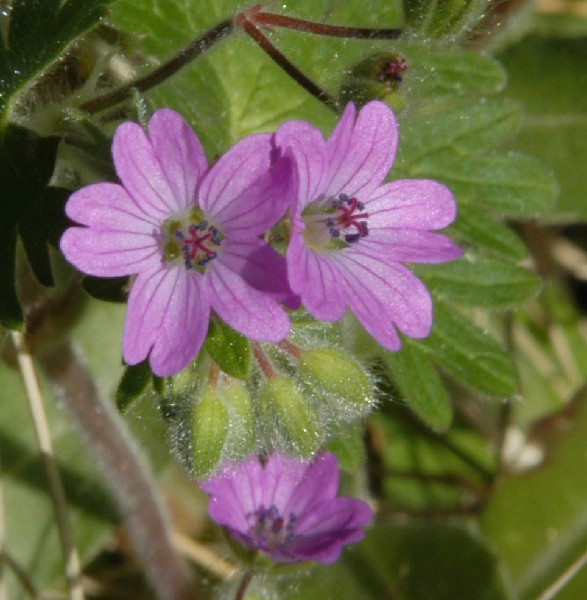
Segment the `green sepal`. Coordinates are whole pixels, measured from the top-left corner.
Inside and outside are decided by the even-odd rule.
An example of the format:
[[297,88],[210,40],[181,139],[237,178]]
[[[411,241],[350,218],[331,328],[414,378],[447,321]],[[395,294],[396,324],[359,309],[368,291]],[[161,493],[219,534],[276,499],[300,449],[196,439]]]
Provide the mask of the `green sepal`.
[[192,451],[194,475],[198,478],[203,478],[209,475],[219,463],[226,441],[229,425],[229,413],[219,392],[211,388],[206,388],[200,396],[195,405],[192,417]]
[[115,398],[117,407],[120,412],[125,412],[145,391],[152,380],[152,373],[149,364],[148,359],[145,360],[135,365],[127,366],[116,390]]
[[256,418],[255,407],[251,397],[245,385],[238,381],[234,381],[229,385],[224,387],[221,391],[224,403],[228,410],[230,426],[226,447],[227,454],[231,458],[238,459],[243,458],[251,454],[255,448],[256,440]]
[[292,380],[284,376],[278,376],[266,381],[260,392],[259,399],[261,415],[268,421],[267,426],[277,433],[277,443],[283,447],[282,449],[292,454],[304,457],[308,457],[314,454],[318,448],[324,436],[316,413],[309,401],[300,391]]
[[227,374],[238,379],[247,379],[250,365],[250,343],[248,339],[235,331],[223,322],[217,319],[212,319],[210,323],[207,337],[204,343],[204,347],[209,354],[222,371]]
[[127,302],[130,283],[129,277],[125,277],[103,278],[91,276],[85,276],[82,280],[82,287],[87,294],[96,299],[111,302],[123,303]]
[[333,403],[337,409],[349,416],[356,418],[363,416],[368,412],[374,403],[373,384],[366,371],[360,364],[346,353],[334,348],[319,347],[305,351],[299,361],[299,377],[306,387],[308,394],[318,394],[325,401]]

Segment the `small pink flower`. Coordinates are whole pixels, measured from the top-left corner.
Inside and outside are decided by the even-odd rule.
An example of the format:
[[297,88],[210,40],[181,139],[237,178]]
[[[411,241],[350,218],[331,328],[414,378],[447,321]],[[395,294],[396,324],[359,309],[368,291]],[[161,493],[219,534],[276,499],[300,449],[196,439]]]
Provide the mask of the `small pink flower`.
[[278,562],[298,562],[312,560],[329,564],[337,560],[344,545],[356,542],[364,537],[363,527],[373,519],[372,511],[365,502],[353,498],[337,497],[339,472],[336,457],[329,453],[323,453],[310,462],[274,453],[264,463],[254,456],[236,464],[229,465],[220,473],[200,485],[210,497],[209,514],[213,520],[227,528],[232,537],[249,548],[259,550]]
[[398,351],[401,344],[397,329],[412,338],[423,338],[429,334],[432,322],[432,302],[426,287],[402,263],[439,263],[459,258],[463,253],[448,237],[429,231],[446,227],[455,219],[456,209],[454,198],[445,186],[435,181],[420,179],[399,180],[383,183],[392,165],[398,141],[397,125],[392,111],[382,102],[372,101],[363,107],[355,121],[355,106],[350,102],[329,138],[325,140],[319,130],[304,121],[288,121],[276,132],[276,145],[283,150],[291,149],[296,160],[299,184],[298,199],[292,211],[291,238],[287,252],[288,276],[292,290],[298,294],[307,310],[317,319],[330,322],[338,320],[348,306],[368,332],[385,348]]
[[237,331],[254,340],[274,342],[285,338],[289,331],[289,319],[277,300],[296,308],[296,299],[287,285],[285,259],[258,237],[276,223],[292,200],[292,161],[275,151],[271,134],[254,135],[240,141],[210,169],[199,140],[181,116],[168,109],[161,109],[151,117],[147,135],[137,123],[127,122],[118,127],[113,140],[113,159],[121,184],[100,183],[81,188],[69,198],[66,208],[69,217],[83,226],[68,228],[61,240],[61,249],[68,260],[84,273],[101,277],[136,275],[130,292],[122,345],[124,360],[132,366],[148,357],[152,368],[158,376],[170,376],[185,367],[199,351],[207,332],[211,310]]

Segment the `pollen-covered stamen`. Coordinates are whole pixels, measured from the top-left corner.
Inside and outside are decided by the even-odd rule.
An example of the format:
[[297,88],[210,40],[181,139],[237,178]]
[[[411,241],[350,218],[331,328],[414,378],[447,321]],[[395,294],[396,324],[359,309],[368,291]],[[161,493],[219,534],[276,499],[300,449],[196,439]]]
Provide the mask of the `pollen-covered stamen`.
[[171,220],[166,223],[165,231],[166,235],[166,241],[164,247],[164,258],[170,261],[182,256],[187,269],[203,267],[217,256],[217,247],[221,244],[222,236],[216,227],[203,220],[199,222],[189,222],[187,225],[178,221]]
[[286,520],[279,512],[279,510],[273,505],[267,509],[263,505],[253,513],[246,516],[251,524],[249,532],[263,542],[267,547],[272,549],[285,546],[294,537],[294,529],[296,518],[295,514],[290,513]]
[[[367,221],[369,214],[365,212],[359,212],[364,210],[364,204],[353,197],[351,198],[345,194],[340,194],[337,199],[332,200],[332,207],[336,211],[327,219],[327,224],[331,237],[335,238],[339,238],[342,232],[344,232],[344,240],[348,243],[353,243],[368,235],[368,226]],[[353,233],[347,231],[352,228],[356,231]]]

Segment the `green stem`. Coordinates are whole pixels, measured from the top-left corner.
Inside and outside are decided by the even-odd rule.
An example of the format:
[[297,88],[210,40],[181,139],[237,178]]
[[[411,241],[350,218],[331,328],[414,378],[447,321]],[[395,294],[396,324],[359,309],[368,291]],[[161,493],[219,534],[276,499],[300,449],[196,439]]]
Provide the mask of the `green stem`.
[[171,77],[184,66],[212,47],[216,43],[232,32],[234,28],[232,19],[226,19],[196,39],[165,63],[148,74],[110,92],[81,104],[79,108],[89,113],[94,113],[114,105],[130,97],[134,89],[140,92],[147,91]]

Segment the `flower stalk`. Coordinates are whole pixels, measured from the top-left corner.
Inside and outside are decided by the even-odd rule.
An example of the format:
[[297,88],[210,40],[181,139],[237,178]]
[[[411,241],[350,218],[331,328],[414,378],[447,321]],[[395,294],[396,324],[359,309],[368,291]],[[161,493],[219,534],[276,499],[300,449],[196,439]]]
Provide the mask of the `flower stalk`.
[[13,331],[12,336],[17,355],[17,360],[24,384],[34,426],[43,461],[51,498],[53,503],[60,539],[65,561],[65,572],[69,587],[69,600],[84,600],[84,595],[81,576],[81,565],[79,556],[75,545],[64,487],[54,455],[49,427],[31,355],[27,349],[26,342],[22,333]]
[[197,597],[192,576],[186,564],[174,546],[166,513],[156,491],[155,483],[125,431],[122,423],[101,397],[90,375],[68,342],[62,342],[59,346],[39,355],[39,359],[57,395],[61,400],[73,421],[78,427],[91,451],[98,460],[124,518],[137,556],[151,585],[161,600],[193,600]]

